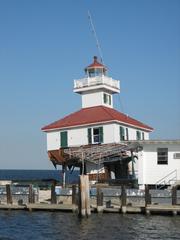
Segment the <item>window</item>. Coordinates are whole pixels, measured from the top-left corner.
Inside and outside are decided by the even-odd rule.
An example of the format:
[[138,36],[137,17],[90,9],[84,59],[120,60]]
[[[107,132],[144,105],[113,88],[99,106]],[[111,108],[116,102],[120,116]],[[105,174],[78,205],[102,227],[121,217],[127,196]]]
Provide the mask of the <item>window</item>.
[[173,157],[174,155],[174,159],[180,159],[180,153],[174,153]]
[[111,95],[108,95],[109,99],[109,105],[111,105]]
[[126,138],[127,142],[129,139],[129,135],[128,128],[126,128]]
[[103,96],[103,100],[105,104],[111,105],[111,95],[104,93]]
[[163,164],[167,165],[168,163],[168,148],[158,148],[157,151],[157,164],[158,164],[165,165]]
[[65,132],[60,132],[60,138],[61,146],[62,148],[66,148],[68,146],[67,135],[67,131],[63,131]]
[[136,131],[136,140],[141,140],[141,132],[140,131]]
[[97,143],[103,143],[103,127],[97,127],[93,128],[88,128],[88,144]]
[[124,141],[125,139],[125,132],[124,127],[120,126],[120,141]]

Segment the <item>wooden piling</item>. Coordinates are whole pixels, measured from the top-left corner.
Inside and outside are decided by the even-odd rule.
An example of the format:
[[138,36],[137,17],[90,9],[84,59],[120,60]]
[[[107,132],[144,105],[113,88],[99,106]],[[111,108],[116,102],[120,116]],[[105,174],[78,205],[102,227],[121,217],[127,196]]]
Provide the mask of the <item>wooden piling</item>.
[[66,173],[67,167],[64,163],[62,166],[62,187],[65,188],[66,186]]
[[172,188],[171,194],[172,192],[171,196],[172,194],[172,205],[177,205],[177,188],[178,187],[174,186]]
[[97,206],[97,211],[98,213],[103,211],[103,193],[100,187],[98,185],[96,191]]
[[92,215],[91,214],[90,203],[90,196],[89,181],[89,176],[87,175],[85,175],[85,197],[86,195],[85,200],[86,214],[88,216]]
[[149,192],[149,186],[147,185],[145,185],[145,207],[149,204],[151,204],[151,194]]
[[12,204],[13,203],[12,198],[11,188],[10,184],[7,184],[6,187],[6,192],[7,200],[7,204]]
[[51,204],[56,204],[57,202],[56,194],[55,189],[56,185],[56,181],[53,181],[51,187]]
[[72,185],[72,209],[74,213],[77,209],[78,202],[77,199],[77,189],[76,185]]
[[29,203],[35,203],[35,198],[34,193],[33,186],[31,183],[29,186]]
[[75,205],[76,205],[76,196],[77,194],[76,189],[76,185],[74,185],[76,184],[72,185],[72,204]]
[[90,204],[89,187],[89,180],[88,175],[80,175],[79,180],[79,201],[78,206],[79,212],[79,216],[83,217],[88,216],[91,214],[90,208]]
[[121,209],[122,213],[126,213],[126,209],[127,199],[126,189],[125,185],[122,185],[121,188]]

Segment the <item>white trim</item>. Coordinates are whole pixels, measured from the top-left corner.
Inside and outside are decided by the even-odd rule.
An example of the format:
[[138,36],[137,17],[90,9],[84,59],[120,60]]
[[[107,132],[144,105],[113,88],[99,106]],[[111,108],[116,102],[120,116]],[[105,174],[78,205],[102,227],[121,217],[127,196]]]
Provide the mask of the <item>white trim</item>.
[[126,142],[132,143],[147,144],[147,145],[150,144],[156,144],[154,145],[159,144],[176,144],[174,143],[180,144],[180,139],[174,139],[170,140],[130,140]]
[[100,125],[108,123],[118,123],[122,124],[126,126],[130,126],[135,128],[137,129],[146,130],[148,132],[152,132],[153,130],[153,129],[151,130],[147,128],[140,127],[136,125],[125,123],[127,122],[123,122],[116,120],[109,120],[111,121],[98,122],[94,123],[90,123],[78,125],[74,125],[73,127],[73,125],[66,127],[58,128],[46,129],[41,131],[46,132],[58,130],[64,129],[62,130],[66,129],[77,128],[87,126],[91,126],[99,124]]

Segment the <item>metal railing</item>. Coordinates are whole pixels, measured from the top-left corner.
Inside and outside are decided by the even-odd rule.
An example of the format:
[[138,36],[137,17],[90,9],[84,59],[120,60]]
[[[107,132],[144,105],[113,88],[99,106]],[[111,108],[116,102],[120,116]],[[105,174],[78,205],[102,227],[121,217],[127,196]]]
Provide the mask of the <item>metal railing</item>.
[[[174,170],[159,180],[155,183],[156,189],[158,189],[162,188],[162,186],[166,185],[170,185],[174,184],[177,180],[177,169]],[[160,186],[159,188],[157,187]]]

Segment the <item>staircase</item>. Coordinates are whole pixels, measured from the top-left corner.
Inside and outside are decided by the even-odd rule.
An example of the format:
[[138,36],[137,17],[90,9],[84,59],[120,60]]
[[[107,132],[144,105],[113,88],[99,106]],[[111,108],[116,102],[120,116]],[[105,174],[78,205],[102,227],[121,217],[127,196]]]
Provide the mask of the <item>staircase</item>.
[[156,189],[160,189],[164,187],[165,186],[174,186],[178,184],[180,184],[180,181],[178,180],[177,179],[177,169],[174,170],[159,180],[155,183],[155,185]]

